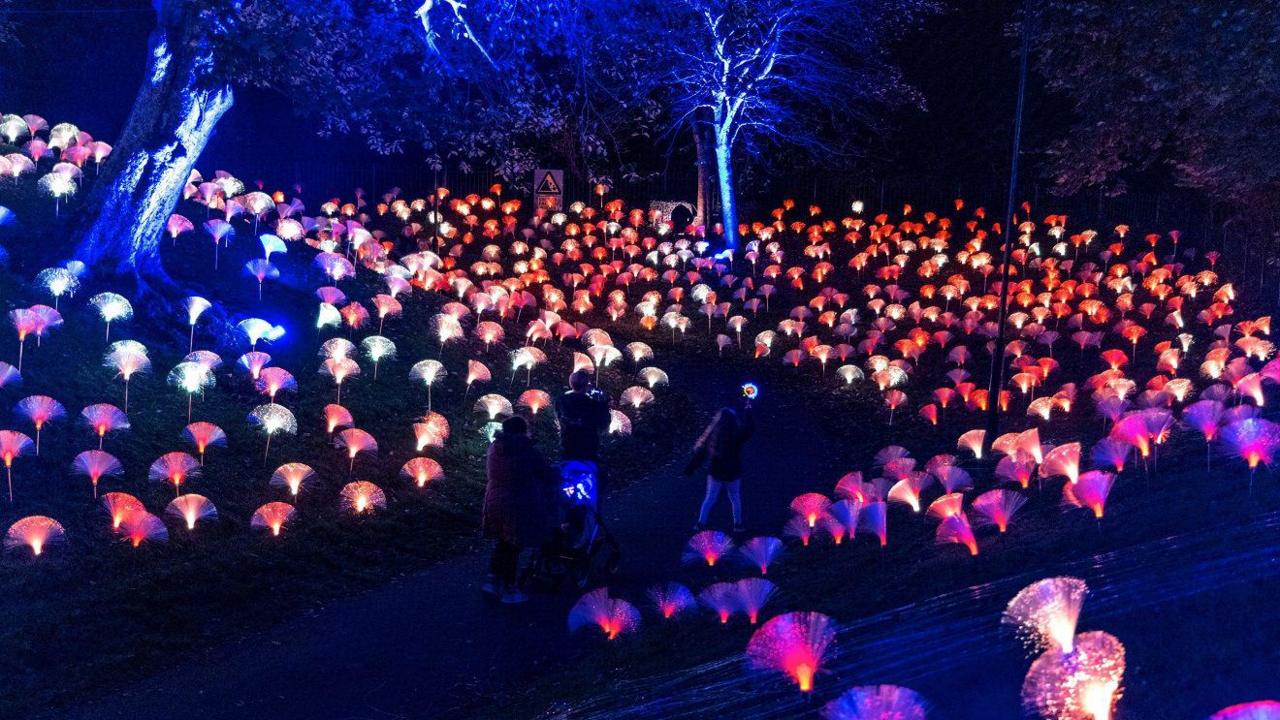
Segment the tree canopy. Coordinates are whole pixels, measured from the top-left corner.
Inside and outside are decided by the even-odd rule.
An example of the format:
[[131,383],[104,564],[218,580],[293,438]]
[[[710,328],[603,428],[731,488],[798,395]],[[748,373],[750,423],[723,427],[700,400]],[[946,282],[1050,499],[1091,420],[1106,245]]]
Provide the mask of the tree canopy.
[[1090,186],[1106,185],[1118,191],[1139,172],[1168,172],[1175,181],[1237,208],[1275,203],[1280,175],[1280,5],[1239,0],[1205,3],[1192,0],[1041,0],[1033,22],[1036,66],[1053,88],[1069,99],[1076,121],[1051,150],[1052,174],[1067,192]]
[[320,131],[358,136],[376,151],[389,154],[415,145],[464,165],[484,162],[509,179],[529,176],[540,155],[555,154],[584,176],[602,173],[604,167],[627,167],[623,148],[636,138],[649,138],[658,126],[659,109],[640,76],[649,66],[652,45],[645,38],[643,2],[627,3],[629,12],[608,12],[622,3],[590,3],[580,0],[488,0],[464,4],[443,0],[421,3],[398,0],[222,0],[216,3],[196,3],[204,26],[215,39],[216,65],[237,84],[277,89],[290,99],[295,110],[316,120]]

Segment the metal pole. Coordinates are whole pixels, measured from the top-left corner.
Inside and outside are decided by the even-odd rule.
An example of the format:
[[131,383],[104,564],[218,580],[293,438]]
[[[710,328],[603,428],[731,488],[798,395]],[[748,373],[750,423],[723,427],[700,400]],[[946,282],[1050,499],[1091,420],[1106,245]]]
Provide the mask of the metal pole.
[[1007,310],[1011,253],[1017,233],[1013,226],[1017,187],[1019,160],[1028,66],[1031,14],[1031,0],[1024,3],[1020,57],[1018,91],[1016,105],[1007,203],[1002,236],[1004,244],[1001,265],[1001,286],[999,296],[997,337],[993,349],[989,375],[987,420],[984,441],[984,457],[991,457],[991,444],[996,439],[999,428],[999,394],[1004,382],[1004,359],[1006,340]]

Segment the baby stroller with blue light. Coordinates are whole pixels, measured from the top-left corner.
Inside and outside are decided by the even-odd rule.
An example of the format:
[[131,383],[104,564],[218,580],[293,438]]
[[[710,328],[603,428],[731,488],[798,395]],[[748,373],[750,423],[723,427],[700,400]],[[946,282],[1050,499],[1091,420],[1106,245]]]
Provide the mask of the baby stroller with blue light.
[[537,551],[523,573],[522,584],[529,588],[559,589],[566,580],[580,590],[600,583],[616,572],[620,559],[620,547],[604,523],[598,509],[597,486],[597,465],[582,461],[566,461],[561,466],[559,499],[561,520],[550,541]]

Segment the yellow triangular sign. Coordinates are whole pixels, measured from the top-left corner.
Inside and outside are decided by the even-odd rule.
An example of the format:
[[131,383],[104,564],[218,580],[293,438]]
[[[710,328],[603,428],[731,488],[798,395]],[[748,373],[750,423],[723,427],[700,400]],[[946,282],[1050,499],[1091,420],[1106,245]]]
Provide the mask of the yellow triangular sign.
[[560,194],[561,190],[555,180],[553,172],[544,172],[541,182],[540,182],[536,190],[536,194]]

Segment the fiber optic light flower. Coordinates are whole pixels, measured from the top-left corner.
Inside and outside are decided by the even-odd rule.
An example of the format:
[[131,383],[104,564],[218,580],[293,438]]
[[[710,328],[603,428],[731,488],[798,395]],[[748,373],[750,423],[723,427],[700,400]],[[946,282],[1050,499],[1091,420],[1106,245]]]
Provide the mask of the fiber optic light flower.
[[264,462],[269,455],[269,451],[272,438],[278,434],[294,435],[297,431],[297,421],[292,411],[281,405],[273,403],[255,407],[248,417],[250,424],[258,426],[266,437],[264,452]]
[[296,509],[288,503],[276,501],[266,503],[255,510],[250,522],[252,528],[269,530],[273,536],[278,536],[285,525],[293,521],[296,516]]
[[187,493],[172,500],[166,507],[165,514],[179,520],[184,523],[187,530],[194,530],[198,522],[217,520],[217,510],[213,503],[205,496],[193,493]]
[[74,195],[78,189],[75,179],[68,174],[56,172],[49,172],[41,177],[37,183],[42,192],[55,200],[55,215],[60,215],[60,206],[63,200]]
[[814,612],[793,612],[777,616],[769,620],[752,635],[747,648],[747,658],[753,668],[779,671],[791,678],[801,692],[811,692],[817,675],[835,638],[835,633],[829,616]]
[[74,296],[80,285],[80,281],[76,274],[65,267],[52,267],[41,271],[36,278],[36,282],[43,287],[54,300],[54,308],[58,308],[58,303],[63,296]]
[[1123,645],[1114,637],[1104,632],[1090,632],[1077,636],[1074,651],[1064,652],[1055,648],[1047,651],[1033,663],[1024,680],[1021,699],[1025,708],[1051,720],[1112,720],[1115,702],[1119,697],[1125,669],[1125,654]]
[[81,416],[98,438],[100,450],[102,447],[103,441],[107,433],[131,428],[127,415],[119,408],[113,405],[105,403],[87,406],[81,411]]
[[1206,720],[1280,720],[1280,702],[1269,700],[1263,700],[1234,705],[1223,709],[1212,715]]
[[45,395],[32,395],[20,400],[15,410],[29,419],[35,427],[35,455],[40,455],[40,440],[43,427],[50,422],[60,419],[66,415],[64,406],[53,398]]
[[102,478],[120,476],[123,472],[123,466],[115,456],[101,450],[87,450],[77,454],[72,463],[72,472],[89,478],[93,488],[93,496],[97,497],[99,483]]
[[835,700],[823,707],[822,716],[824,720],[926,720],[929,709],[928,703],[917,693],[906,688],[890,685],[853,687],[846,691]]
[[191,361],[184,361],[177,364],[170,372],[167,378],[169,384],[178,388],[188,395],[188,405],[187,422],[191,421],[194,394],[201,393],[216,383],[216,379],[208,367],[197,362]]
[[256,344],[260,341],[272,342],[284,336],[285,332],[284,328],[278,325],[274,325],[260,318],[248,318],[237,323],[237,329],[244,334],[251,344],[251,349],[256,349]]
[[608,597],[608,588],[600,588],[582,596],[572,608],[568,617],[569,632],[577,632],[586,627],[596,626],[608,640],[613,640],[624,634],[636,631],[640,624],[640,615],[637,609],[627,601]]
[[154,482],[165,482],[173,485],[176,495],[180,493],[183,485],[189,480],[200,477],[202,469],[197,459],[184,452],[175,451],[164,454],[152,463],[148,472],[148,478]]
[[426,487],[428,483],[444,479],[443,469],[438,462],[433,459],[424,457],[417,457],[409,460],[401,467],[400,476],[410,481],[420,488]]
[[106,341],[110,343],[110,327],[112,322],[127,320],[133,315],[133,309],[128,300],[119,294],[108,292],[102,292],[90,298],[89,304],[95,307],[106,326]]
[[385,508],[387,500],[384,491],[375,484],[365,481],[356,481],[345,484],[340,494],[342,507],[347,510],[356,514],[362,514]]
[[128,412],[128,394],[130,381],[133,375],[150,371],[151,364],[146,347],[138,342],[130,340],[122,340],[111,344],[103,360],[104,366],[115,369],[118,377],[124,381],[124,410]]
[[293,496],[297,496],[306,484],[315,478],[316,473],[310,466],[303,463],[295,462],[282,465],[275,470],[270,480],[270,486],[284,488]]
[[696,605],[696,601],[688,588],[680,583],[669,582],[655,585],[649,589],[648,596],[664,619],[671,619]]
[[686,549],[684,557],[686,563],[704,563],[710,567],[714,567],[718,561],[733,549],[733,541],[729,536],[721,532],[712,530],[706,530],[697,533],[691,537]]
[[1013,626],[1019,637],[1034,650],[1056,650],[1062,653],[1073,652],[1076,625],[1087,590],[1085,582],[1077,578],[1063,576],[1043,579],[1027,586],[1010,601],[1002,617],[1002,624]]

